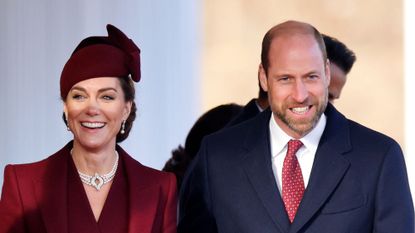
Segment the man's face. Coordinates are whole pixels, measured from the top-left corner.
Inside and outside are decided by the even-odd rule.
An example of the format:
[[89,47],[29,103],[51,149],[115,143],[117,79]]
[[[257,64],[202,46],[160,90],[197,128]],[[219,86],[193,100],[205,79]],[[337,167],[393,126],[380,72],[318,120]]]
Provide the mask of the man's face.
[[331,77],[329,88],[329,101],[332,103],[341,96],[341,92],[346,82],[346,73],[338,66],[334,63],[330,63],[330,67]]
[[269,65],[267,75],[262,67],[260,79],[262,88],[267,91],[271,109],[274,114],[276,123],[290,136],[296,138],[301,138],[313,129],[327,106],[328,98],[328,86],[330,79],[330,73],[328,61],[324,61],[320,48],[312,35],[285,35],[274,38],[271,44],[269,52]]

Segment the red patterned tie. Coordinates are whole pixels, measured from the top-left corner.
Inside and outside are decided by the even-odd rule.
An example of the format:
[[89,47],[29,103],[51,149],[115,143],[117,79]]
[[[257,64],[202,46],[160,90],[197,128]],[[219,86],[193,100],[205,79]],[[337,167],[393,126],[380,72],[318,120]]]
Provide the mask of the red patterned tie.
[[290,140],[288,143],[288,147],[286,156],[283,163],[282,174],[282,194],[283,200],[290,222],[293,222],[295,216],[300,203],[304,193],[305,187],[300,165],[295,154],[303,144],[300,140]]

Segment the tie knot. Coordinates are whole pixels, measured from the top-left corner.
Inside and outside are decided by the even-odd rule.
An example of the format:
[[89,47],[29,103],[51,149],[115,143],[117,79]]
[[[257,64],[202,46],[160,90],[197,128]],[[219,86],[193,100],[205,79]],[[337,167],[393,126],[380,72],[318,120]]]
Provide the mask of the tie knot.
[[300,140],[290,140],[288,143],[288,150],[287,154],[293,155],[297,153],[296,152],[300,149],[303,144]]

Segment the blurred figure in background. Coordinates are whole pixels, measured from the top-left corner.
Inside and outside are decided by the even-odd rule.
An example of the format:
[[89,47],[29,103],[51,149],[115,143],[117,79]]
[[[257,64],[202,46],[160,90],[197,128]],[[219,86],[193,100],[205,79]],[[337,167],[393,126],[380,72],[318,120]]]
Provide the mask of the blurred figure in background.
[[328,58],[330,62],[330,68],[331,78],[329,88],[329,100],[332,104],[336,99],[339,99],[343,88],[347,80],[347,76],[356,60],[356,56],[354,52],[348,48],[345,44],[335,38],[322,34],[323,38],[326,48]]
[[208,111],[201,116],[195,123],[192,127],[187,136],[184,147],[180,146],[172,152],[172,156],[166,163],[162,170],[165,171],[174,173],[176,177],[179,189],[184,175],[190,163],[196,155],[200,147],[202,140],[205,136],[213,133],[223,128],[236,116],[242,111],[243,107],[239,105],[235,104],[224,104],[216,107]]

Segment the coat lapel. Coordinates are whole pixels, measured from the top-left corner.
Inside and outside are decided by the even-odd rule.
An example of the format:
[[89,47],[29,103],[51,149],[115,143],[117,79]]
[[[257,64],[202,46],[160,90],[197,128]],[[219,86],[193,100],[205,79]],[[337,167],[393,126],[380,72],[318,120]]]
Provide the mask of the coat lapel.
[[246,153],[242,163],[249,180],[253,188],[256,192],[263,205],[275,226],[278,232],[288,232],[289,226],[289,221],[273,174],[271,162],[271,156],[269,138],[268,122],[271,116],[269,110],[259,117],[255,119],[256,123],[247,137],[245,144]]
[[156,218],[158,203],[160,199],[160,190],[159,186],[150,184],[150,179],[143,174],[142,165],[133,159],[124,151],[120,147],[116,147],[124,161],[128,179],[129,193],[129,233],[133,233],[137,232],[144,233],[148,233],[152,232],[154,222],[152,221]]
[[316,154],[309,182],[296,216],[289,232],[291,233],[298,232],[314,215],[325,203],[336,188],[346,173],[350,165],[349,161],[342,156],[342,154],[350,150],[351,146],[349,134],[349,130],[346,119],[329,104],[326,111],[327,121],[326,127],[319,144]]
[[36,199],[40,206],[41,213],[48,233],[66,233],[68,229],[67,222],[67,173],[68,157],[70,153],[71,143],[69,143],[62,149],[47,160],[45,164],[44,172],[39,179],[34,181]]

